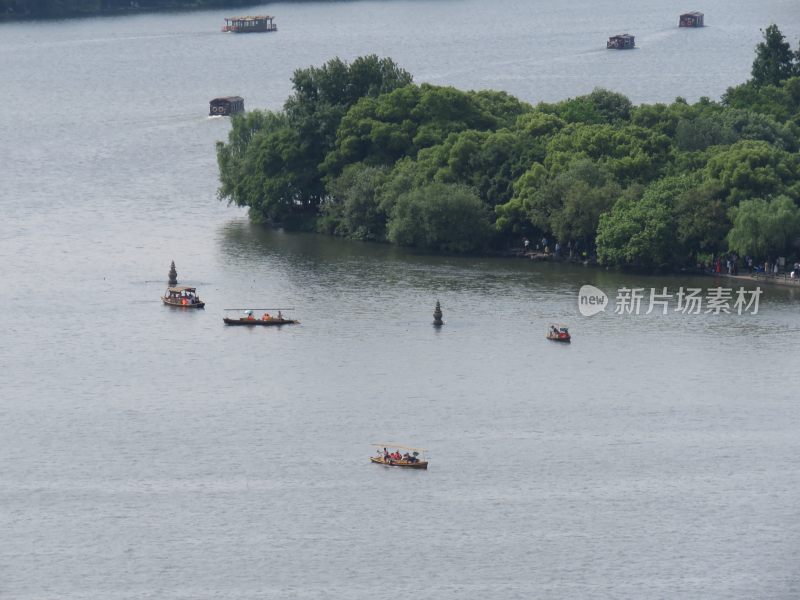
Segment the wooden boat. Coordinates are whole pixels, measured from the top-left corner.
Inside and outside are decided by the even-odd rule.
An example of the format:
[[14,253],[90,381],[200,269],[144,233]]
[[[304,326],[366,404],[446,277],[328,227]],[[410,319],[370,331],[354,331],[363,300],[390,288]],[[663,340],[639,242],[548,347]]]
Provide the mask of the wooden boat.
[[[298,320],[284,318],[281,311],[284,310],[294,310],[290,308],[238,309],[224,309],[227,311],[241,311],[244,315],[237,317],[224,317],[223,320],[226,325],[237,326],[277,326],[291,324],[300,324]],[[255,317],[254,311],[263,312],[263,316],[260,318]],[[268,311],[277,311],[277,316],[271,316]]]
[[[376,443],[372,445],[378,447],[377,456],[370,457],[370,461],[375,464],[385,465],[383,466],[426,470],[428,466],[428,462],[425,457],[425,449],[409,447],[395,444],[383,443]],[[402,450],[407,450],[401,459],[387,457],[388,453],[387,448],[394,448],[398,453]]]
[[551,325],[550,329],[546,336],[548,340],[559,342],[564,342],[569,343],[571,339],[568,329],[565,325]]
[[387,466],[399,467],[417,469],[422,469],[426,470],[428,465],[427,461],[410,462],[404,461],[391,460],[386,461],[382,456],[370,457],[370,461],[376,464],[381,464]]
[[299,324],[298,320],[273,317],[267,319],[261,318],[262,319],[250,318],[232,318],[224,317],[223,320],[225,324],[235,326],[267,326],[293,324]]
[[204,308],[205,302],[201,301],[196,292],[196,288],[185,286],[177,286],[168,288],[165,295],[161,297],[162,301],[169,306],[184,308]]

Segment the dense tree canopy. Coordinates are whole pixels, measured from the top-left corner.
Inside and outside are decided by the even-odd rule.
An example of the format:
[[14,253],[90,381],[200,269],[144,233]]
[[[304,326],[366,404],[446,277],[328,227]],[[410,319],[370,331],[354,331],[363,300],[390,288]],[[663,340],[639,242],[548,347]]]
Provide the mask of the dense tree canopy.
[[412,77],[389,59],[372,55],[358,58],[349,64],[336,58],[321,66],[296,70],[292,79],[294,94],[288,99],[281,113],[254,112],[234,116],[228,143],[217,143],[217,150],[221,184],[219,196],[240,206],[248,206],[253,220],[285,223],[307,223],[309,217],[313,217],[326,194],[319,165],[333,148],[339,124],[348,110],[362,98],[385,95],[410,83]]
[[485,213],[486,209],[473,189],[459,184],[431,183],[415,189],[400,196],[394,206],[388,226],[388,240],[402,245],[419,247],[428,250],[455,252],[469,252],[483,249],[489,238],[491,231]]
[[250,209],[251,218],[291,227],[306,226],[335,235],[414,246],[434,251],[470,252],[520,245],[523,237],[546,237],[608,264],[658,268],[691,266],[727,251],[759,256],[796,253],[800,230],[797,216],[800,199],[800,81],[797,61],[776,26],[769,26],[756,52],[752,80],[728,90],[720,103],[705,97],[692,104],[678,97],[673,103],[635,106],[624,96],[602,89],[560,102],[532,106],[501,92],[471,91],[411,82],[411,76],[390,60],[371,56],[346,63],[336,58],[320,67],[297,70],[292,80],[294,92],[280,113],[254,112],[235,117],[227,143],[219,143],[220,197]]
[[727,236],[727,240],[731,249],[743,255],[747,254],[764,257],[770,257],[770,252],[781,253],[788,251],[800,232],[800,209],[793,200],[785,196],[779,196],[769,201],[759,198],[743,201],[737,206],[731,209],[733,226]]

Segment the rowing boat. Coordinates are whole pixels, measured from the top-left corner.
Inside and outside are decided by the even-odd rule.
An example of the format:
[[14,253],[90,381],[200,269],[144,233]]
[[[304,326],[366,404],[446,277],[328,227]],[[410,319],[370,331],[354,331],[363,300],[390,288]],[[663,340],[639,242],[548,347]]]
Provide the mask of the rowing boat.
[[[378,447],[377,456],[371,456],[370,461],[375,464],[385,465],[383,466],[426,470],[428,466],[428,462],[425,456],[426,449],[405,446],[389,443],[375,443],[371,445]],[[387,448],[391,448],[396,449],[394,453],[389,453]],[[402,450],[406,450],[404,454],[399,453]],[[394,454],[400,457],[393,457]]]
[[271,317],[268,319],[264,319],[232,318],[224,317],[223,320],[225,324],[235,326],[271,326],[291,324],[299,324],[298,320]]

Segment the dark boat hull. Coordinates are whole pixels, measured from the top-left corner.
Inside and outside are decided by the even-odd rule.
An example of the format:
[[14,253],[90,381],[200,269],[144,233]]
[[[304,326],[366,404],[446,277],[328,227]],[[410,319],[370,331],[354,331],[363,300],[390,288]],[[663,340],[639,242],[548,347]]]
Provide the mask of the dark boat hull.
[[251,320],[245,319],[233,319],[225,317],[223,320],[225,324],[235,326],[277,326],[289,324],[298,324],[300,321],[288,319],[271,319],[267,320],[255,319]]
[[377,464],[394,467],[426,470],[428,465],[428,461],[419,461],[415,463],[410,463],[403,461],[396,461],[390,460],[387,462],[381,457],[370,457],[370,461]]
[[552,341],[566,343],[570,343],[571,339],[570,337],[559,337],[547,335],[547,339]]

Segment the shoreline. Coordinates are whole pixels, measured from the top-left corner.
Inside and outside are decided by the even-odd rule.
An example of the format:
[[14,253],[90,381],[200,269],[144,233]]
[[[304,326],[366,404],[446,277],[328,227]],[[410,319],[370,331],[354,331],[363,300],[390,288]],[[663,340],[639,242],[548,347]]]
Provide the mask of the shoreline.
[[[594,258],[581,259],[568,256],[557,256],[552,253],[545,253],[538,251],[528,251],[518,248],[501,252],[496,255],[506,258],[518,258],[530,260],[537,262],[546,262],[570,264],[593,268],[599,268],[607,270],[612,269],[624,272],[637,269],[621,267],[613,267],[599,264]],[[665,272],[676,275],[690,273],[697,276],[720,277],[732,279],[743,282],[768,284],[783,287],[800,287],[800,278],[791,279],[788,273],[784,273],[777,275],[771,275],[760,273],[753,273],[732,275],[732,274],[674,269],[669,269]],[[656,275],[663,271],[651,270],[645,274]]]
[[167,3],[157,6],[130,6],[97,10],[83,11],[68,11],[58,14],[39,15],[33,14],[0,13],[0,24],[29,22],[40,21],[44,22],[49,21],[104,17],[113,17],[133,15],[152,14],[171,12],[182,12],[207,11],[223,9],[231,9],[248,8],[259,6],[259,3],[250,1],[241,3],[237,2],[222,2],[199,4],[195,2],[185,2]]
[[800,278],[791,279],[787,273],[776,275],[769,275],[760,273],[731,275],[720,273],[715,273],[714,276],[723,277],[740,281],[744,281],[762,283],[784,287],[800,287]]

